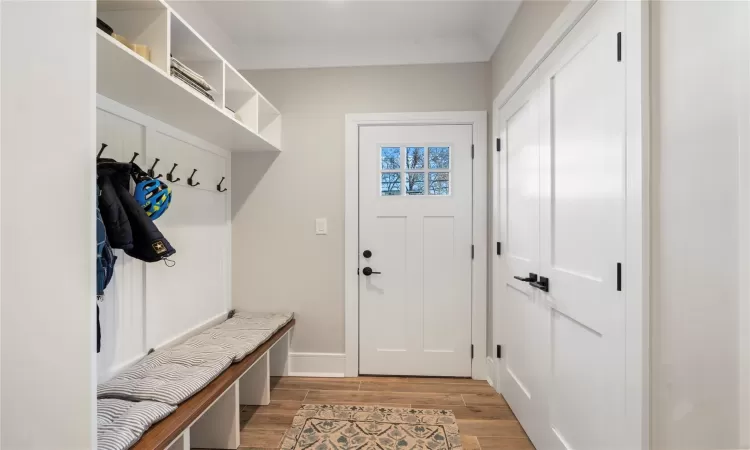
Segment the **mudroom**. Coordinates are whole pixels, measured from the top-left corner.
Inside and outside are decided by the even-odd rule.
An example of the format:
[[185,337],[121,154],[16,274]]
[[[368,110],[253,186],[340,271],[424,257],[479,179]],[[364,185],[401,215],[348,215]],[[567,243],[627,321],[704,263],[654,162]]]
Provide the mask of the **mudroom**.
[[0,448],[10,450],[187,450],[191,449],[364,450],[750,450],[750,185],[750,3],[725,0],[289,0],[1,0],[0,13]]

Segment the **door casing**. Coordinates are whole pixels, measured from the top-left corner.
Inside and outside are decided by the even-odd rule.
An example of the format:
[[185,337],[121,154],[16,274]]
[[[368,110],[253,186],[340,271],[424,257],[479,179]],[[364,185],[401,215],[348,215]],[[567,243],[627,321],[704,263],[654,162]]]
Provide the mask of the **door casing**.
[[359,128],[363,126],[386,125],[451,125],[463,124],[472,126],[474,152],[473,171],[472,239],[474,247],[474,258],[472,262],[472,342],[473,348],[472,379],[487,379],[486,353],[487,295],[487,272],[488,252],[487,229],[487,194],[488,190],[487,175],[487,111],[463,112],[392,113],[346,114],[345,119],[345,257],[344,265],[345,295],[345,353],[346,357],[345,376],[354,377],[359,376],[359,253]]

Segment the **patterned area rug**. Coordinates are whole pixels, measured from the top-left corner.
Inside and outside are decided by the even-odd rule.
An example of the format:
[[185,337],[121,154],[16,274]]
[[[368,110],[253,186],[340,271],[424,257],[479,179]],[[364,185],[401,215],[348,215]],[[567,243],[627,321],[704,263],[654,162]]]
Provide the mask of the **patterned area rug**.
[[463,450],[455,417],[452,411],[444,410],[400,408],[388,408],[375,406],[327,405],[303,405],[294,418],[291,427],[286,433],[282,442],[281,450],[406,450],[419,449],[442,450]]

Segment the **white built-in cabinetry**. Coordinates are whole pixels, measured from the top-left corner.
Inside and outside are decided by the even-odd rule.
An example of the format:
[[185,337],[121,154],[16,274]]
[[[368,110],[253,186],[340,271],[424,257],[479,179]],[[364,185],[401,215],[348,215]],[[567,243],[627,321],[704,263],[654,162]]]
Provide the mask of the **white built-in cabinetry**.
[[[281,129],[281,117],[279,111],[261,94],[204,39],[168,5],[160,0],[121,1],[117,0],[98,0],[96,15],[114,29],[114,33],[124,36],[130,43],[146,45],[150,48],[150,60],[146,59],[101,30],[97,28],[97,93],[225,149],[235,152],[264,151],[280,151]],[[170,54],[201,74],[215,90],[213,102],[170,75]]]

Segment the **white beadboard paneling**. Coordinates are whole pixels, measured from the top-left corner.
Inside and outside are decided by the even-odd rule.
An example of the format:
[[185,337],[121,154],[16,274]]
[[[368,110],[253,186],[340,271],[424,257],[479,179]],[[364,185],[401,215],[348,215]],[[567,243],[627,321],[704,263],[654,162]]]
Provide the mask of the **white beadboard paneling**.
[[[97,381],[105,381],[144,356],[150,348],[159,348],[171,346],[224,320],[231,302],[230,291],[231,226],[229,219],[230,191],[220,193],[215,189],[222,176],[226,176],[230,161],[230,153],[99,95],[97,101],[97,151],[103,141],[109,145],[101,156],[129,162],[134,152],[140,153],[135,162],[145,171],[159,158],[155,171],[165,179],[174,162],[179,164],[173,175],[182,179],[177,183],[169,183],[173,191],[173,201],[168,211],[154,223],[178,251],[171,259],[177,263],[170,269],[163,262],[143,263],[116,250],[118,258],[113,279],[99,305],[102,331],[102,350],[97,356]],[[186,183],[193,169],[198,169],[193,179],[201,185],[192,188]]]
[[[143,281],[144,263],[129,257],[121,250],[115,250],[117,261],[115,267],[115,275],[106,290],[103,299],[99,303],[99,317],[102,335],[101,343],[102,347],[97,356],[97,382],[106,381],[123,368],[142,357],[145,352],[143,339],[144,333]],[[144,141],[145,126],[101,109],[97,109],[97,152],[103,142],[108,145],[102,154],[102,158],[110,158],[122,161],[129,161],[134,152],[145,154]]]
[[115,267],[115,275],[106,290],[103,300],[98,303],[99,309],[99,317],[102,335],[101,342],[101,350],[97,357],[97,383],[104,382],[128,365],[144,355],[144,320],[143,284],[144,262],[128,257],[122,250],[115,250],[117,261]]
[[164,263],[153,263],[146,266],[146,305],[147,347],[156,347],[211,317],[226,312],[227,283],[223,280],[230,268],[227,258],[228,250],[225,246],[226,221],[224,216],[226,205],[219,201],[222,194],[175,184],[173,188],[173,199],[168,211],[156,223],[178,253],[169,258],[176,263],[170,268]]
[[289,376],[324,377],[345,377],[346,355],[342,353],[289,353]]

